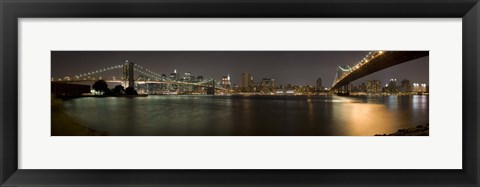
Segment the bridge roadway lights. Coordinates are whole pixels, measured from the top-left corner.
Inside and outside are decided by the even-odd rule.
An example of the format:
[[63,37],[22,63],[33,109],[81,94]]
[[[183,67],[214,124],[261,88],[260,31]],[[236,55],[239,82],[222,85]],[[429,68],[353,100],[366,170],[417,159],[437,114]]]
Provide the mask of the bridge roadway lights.
[[350,81],[351,82],[368,75],[387,68],[416,59],[424,57],[429,55],[429,51],[385,51],[382,55],[370,60],[369,62],[364,64],[359,68],[351,72],[340,80],[331,88],[335,88],[334,89],[343,87],[346,83],[347,87]]

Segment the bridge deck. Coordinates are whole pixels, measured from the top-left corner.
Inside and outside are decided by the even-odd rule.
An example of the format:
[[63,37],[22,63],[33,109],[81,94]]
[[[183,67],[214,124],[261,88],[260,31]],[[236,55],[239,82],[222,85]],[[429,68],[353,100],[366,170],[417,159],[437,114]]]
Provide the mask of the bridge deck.
[[364,64],[359,68],[353,71],[335,84],[331,89],[337,89],[350,83],[358,79],[373,73],[387,68],[416,59],[424,57],[429,55],[429,51],[386,51],[381,55],[375,58]]

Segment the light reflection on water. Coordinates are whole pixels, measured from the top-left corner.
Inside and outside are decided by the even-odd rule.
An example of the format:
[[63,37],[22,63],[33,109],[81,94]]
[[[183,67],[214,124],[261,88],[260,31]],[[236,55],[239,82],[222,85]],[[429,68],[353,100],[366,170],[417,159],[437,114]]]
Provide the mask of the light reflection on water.
[[312,96],[247,97],[243,96],[189,96],[175,95],[155,96],[151,95],[147,97],[129,98],[118,98],[114,97],[102,98],[81,98],[63,101],[65,110],[73,119],[90,128],[107,132],[111,135],[133,136],[154,135],[175,135],[179,136],[192,135],[201,135],[205,136],[216,135],[226,136],[231,135],[262,135],[301,136],[305,135],[314,136],[325,135],[332,136],[370,136],[376,134],[393,133],[399,129],[428,123],[428,96],[388,96],[364,97]]

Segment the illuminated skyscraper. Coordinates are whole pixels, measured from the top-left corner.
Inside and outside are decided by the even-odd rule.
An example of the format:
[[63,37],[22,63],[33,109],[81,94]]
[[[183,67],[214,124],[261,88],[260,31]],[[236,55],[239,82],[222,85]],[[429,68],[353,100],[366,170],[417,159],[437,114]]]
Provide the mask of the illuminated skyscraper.
[[378,80],[371,80],[367,82],[367,93],[380,93],[382,90],[381,86],[381,82]]
[[415,92],[420,93],[427,92],[427,85],[423,83],[421,84],[417,83],[413,83],[413,87],[412,91]]
[[423,83],[423,84],[420,85],[420,88],[421,92],[424,92],[422,93],[427,92],[427,85]]
[[242,73],[241,76],[241,82],[240,89],[243,91],[251,91],[251,85],[252,87],[251,83],[253,79],[253,77],[251,77],[249,73]]
[[170,74],[170,79],[173,80],[178,80],[178,75],[176,69],[175,69],[173,73]]
[[229,89],[233,88],[231,87],[230,76],[228,75],[223,77],[222,78],[221,83],[220,83],[223,88]]
[[191,73],[190,72],[186,72],[185,74],[184,72],[184,76],[183,79],[182,77],[183,81],[190,82],[191,78]]

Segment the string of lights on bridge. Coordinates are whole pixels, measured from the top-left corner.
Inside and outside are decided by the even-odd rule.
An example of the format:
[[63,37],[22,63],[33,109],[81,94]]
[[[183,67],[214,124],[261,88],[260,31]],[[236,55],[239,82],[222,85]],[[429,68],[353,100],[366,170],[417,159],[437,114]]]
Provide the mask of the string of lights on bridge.
[[[152,71],[149,69],[137,64],[134,64],[134,66],[133,70],[140,73],[145,76],[146,76],[147,80],[145,81],[153,81],[166,83],[183,84],[197,85],[198,86],[208,84],[214,79],[207,79],[200,81],[202,82],[190,83],[175,80],[171,80],[167,78],[164,80],[161,76],[161,75],[157,73]],[[97,78],[92,76],[98,74],[117,69],[120,69],[129,64],[128,63],[127,61],[126,63],[109,67],[101,68],[96,70],[83,73],[77,74],[73,76],[67,76],[62,79],[63,78],[60,78],[56,79],[52,78],[52,81],[77,81],[82,80],[86,81],[90,80],[103,80],[101,76]],[[216,87],[221,87],[217,81],[216,83]],[[114,81],[117,80],[114,76],[113,78]],[[123,76],[122,78],[121,76],[120,80],[124,80]],[[140,76],[137,80],[137,81],[141,79],[141,77]]]
[[[100,68],[100,69],[89,72],[83,73],[78,74],[73,76],[67,76],[62,79],[66,80],[72,80],[72,78],[70,77],[73,77],[73,79],[80,80],[83,78],[83,80],[87,80],[87,77],[89,80],[91,76],[108,71],[121,68],[124,66],[121,64],[119,65],[112,66],[110,67]],[[63,80],[60,78],[57,79],[60,81],[62,81]],[[54,79],[55,78],[52,78],[52,82]]]
[[342,75],[338,76],[338,74],[337,72],[333,85],[332,83],[332,87],[333,87],[344,78],[350,74],[364,65],[369,63],[371,61],[384,53],[384,51],[378,51],[374,52],[370,52],[352,68],[348,67],[350,66],[345,66],[348,68],[345,68],[345,69],[340,66],[338,68],[347,73],[342,73]]
[[[92,76],[108,71],[116,69],[120,69],[124,67],[124,65],[126,65],[129,63],[124,63],[126,64],[121,64],[113,66],[101,68],[99,69],[83,73],[77,74],[73,76],[67,76],[62,79],[63,78],[59,78],[56,80],[60,81],[64,80],[68,81],[73,80],[95,80],[94,76],[93,78]],[[135,67],[134,70],[155,79],[159,80],[161,79],[159,74],[152,71],[137,64],[134,64]],[[52,82],[56,79],[52,78]],[[115,77],[112,78],[115,80]],[[98,78],[101,79],[101,77]]]
[[[152,71],[137,64],[134,64],[135,67],[138,67],[136,68],[134,68],[134,70],[143,74],[149,76],[158,80],[162,79],[161,78],[161,75]],[[138,69],[139,68],[141,69]]]

